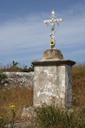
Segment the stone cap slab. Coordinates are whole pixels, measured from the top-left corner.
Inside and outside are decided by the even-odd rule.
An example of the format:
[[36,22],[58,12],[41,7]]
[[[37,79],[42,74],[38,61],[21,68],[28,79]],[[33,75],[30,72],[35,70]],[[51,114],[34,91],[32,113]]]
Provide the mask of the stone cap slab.
[[63,55],[60,50],[56,49],[49,49],[45,51],[43,55],[42,60],[51,60],[64,59],[63,56]]
[[59,65],[68,65],[72,66],[77,62],[67,59],[59,59],[55,60],[37,60],[30,62],[35,66],[43,66],[56,65],[56,66]]

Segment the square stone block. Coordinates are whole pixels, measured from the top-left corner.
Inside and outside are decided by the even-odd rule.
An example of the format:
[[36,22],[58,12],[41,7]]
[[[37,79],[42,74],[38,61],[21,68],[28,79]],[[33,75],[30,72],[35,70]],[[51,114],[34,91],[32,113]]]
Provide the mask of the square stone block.
[[75,62],[70,60],[60,59],[62,60],[58,59],[60,60],[53,60],[45,61],[47,60],[43,61],[44,60],[38,61],[32,61],[32,63],[34,66],[34,90],[33,103],[34,107],[41,107],[45,102],[48,105],[54,105],[56,108],[56,106],[66,108],[72,105],[72,65],[76,63]]

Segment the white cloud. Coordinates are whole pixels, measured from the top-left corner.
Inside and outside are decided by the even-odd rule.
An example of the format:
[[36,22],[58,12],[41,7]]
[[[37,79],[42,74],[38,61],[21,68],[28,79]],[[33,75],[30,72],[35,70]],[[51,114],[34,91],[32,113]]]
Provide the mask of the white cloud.
[[[0,25],[0,56],[12,54],[15,54],[16,58],[17,58],[16,54],[21,54],[21,55],[26,53],[26,55],[23,59],[20,55],[20,58],[18,57],[20,60],[26,59],[28,55],[29,54],[31,55],[30,59],[34,59],[36,60],[36,56],[37,58],[41,56],[41,51],[45,51],[46,49],[50,48],[49,44],[50,38],[49,34],[51,31],[51,26],[47,27],[43,22],[44,19],[45,21],[48,15],[48,20],[50,16],[51,15],[46,14],[42,13],[44,14],[36,15],[32,15],[21,18],[11,19],[7,21]],[[79,45],[80,43],[84,45],[85,39],[85,15],[83,11],[83,13],[80,17],[80,15],[68,17],[69,13],[72,14],[73,10],[71,9],[70,9],[68,14],[66,17],[67,12],[63,12],[63,16],[61,13],[62,18],[64,19],[62,23],[61,22],[59,28],[56,24],[56,31],[55,35],[56,41],[56,47],[62,48],[69,48],[75,46],[77,47],[77,43]],[[81,54],[82,51],[81,51],[77,54]],[[34,54],[34,58],[33,58],[33,54]]]

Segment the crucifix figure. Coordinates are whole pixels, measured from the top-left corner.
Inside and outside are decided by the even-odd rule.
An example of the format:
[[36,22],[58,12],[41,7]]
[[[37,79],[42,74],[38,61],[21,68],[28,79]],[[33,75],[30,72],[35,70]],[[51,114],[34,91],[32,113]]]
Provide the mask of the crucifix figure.
[[47,24],[48,27],[50,23],[51,25],[51,35],[50,33],[51,38],[50,45],[51,43],[51,48],[54,49],[55,47],[55,31],[54,30],[56,22],[58,26],[62,20],[63,22],[63,19],[62,18],[58,19],[57,18],[56,16],[55,18],[55,12],[56,11],[52,10],[52,16],[48,19],[50,20],[44,20],[44,23]]

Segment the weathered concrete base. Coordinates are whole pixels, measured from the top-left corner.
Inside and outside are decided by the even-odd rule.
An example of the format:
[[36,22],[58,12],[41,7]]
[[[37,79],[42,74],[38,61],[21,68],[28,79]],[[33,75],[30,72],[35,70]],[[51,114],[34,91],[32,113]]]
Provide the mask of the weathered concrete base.
[[44,103],[48,104],[46,105],[51,105],[51,104],[55,106],[66,108],[72,105],[72,65],[76,63],[75,62],[70,60],[64,59],[59,60],[61,59],[57,60],[48,60],[42,61],[44,60],[38,61],[32,61],[32,64],[34,64],[34,99],[33,101],[34,107],[41,107],[43,104]]

